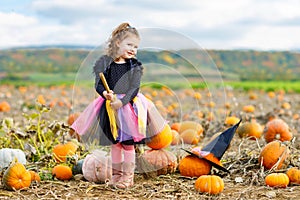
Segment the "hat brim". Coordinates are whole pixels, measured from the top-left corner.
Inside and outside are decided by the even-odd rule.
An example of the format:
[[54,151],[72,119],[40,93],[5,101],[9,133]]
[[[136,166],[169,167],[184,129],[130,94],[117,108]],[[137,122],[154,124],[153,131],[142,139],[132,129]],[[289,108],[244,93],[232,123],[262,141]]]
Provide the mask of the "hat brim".
[[209,160],[204,157],[198,155],[186,149],[182,148],[181,149],[185,151],[191,155],[197,157],[201,159],[203,159],[207,161],[209,163],[214,167],[225,172],[230,173],[230,171],[222,166],[216,163],[211,161],[212,160]]

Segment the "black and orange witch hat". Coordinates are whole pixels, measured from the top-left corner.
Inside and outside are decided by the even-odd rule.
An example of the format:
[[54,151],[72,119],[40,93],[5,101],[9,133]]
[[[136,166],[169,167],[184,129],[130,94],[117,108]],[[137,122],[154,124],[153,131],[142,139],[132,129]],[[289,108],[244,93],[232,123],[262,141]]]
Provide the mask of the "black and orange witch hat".
[[228,148],[233,137],[235,133],[235,132],[242,120],[239,121],[239,122],[213,138],[206,146],[201,149],[197,147],[191,150],[192,151],[181,148],[191,155],[198,157],[207,161],[213,166],[219,169],[229,173],[227,169],[223,167],[220,161],[222,157]]

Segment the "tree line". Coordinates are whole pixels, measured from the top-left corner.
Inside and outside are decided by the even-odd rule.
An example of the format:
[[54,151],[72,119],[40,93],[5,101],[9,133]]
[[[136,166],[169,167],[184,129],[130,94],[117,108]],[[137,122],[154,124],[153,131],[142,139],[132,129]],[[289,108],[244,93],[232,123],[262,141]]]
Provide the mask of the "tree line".
[[[203,54],[203,51],[188,49],[190,50],[168,51],[152,51],[140,50],[137,57],[144,63],[153,63],[166,64],[175,68],[183,66],[188,67],[192,64],[181,55],[188,55],[196,60],[206,59],[210,57],[212,61],[222,74],[230,73],[238,76],[240,80],[262,80],[266,81],[277,80],[285,80],[292,81],[297,80],[300,74],[300,55],[298,52],[282,51],[265,51],[243,50],[206,50],[207,54]],[[72,73],[77,71],[81,64],[90,52],[90,49],[75,49],[53,48],[46,48],[44,49],[24,49],[2,50],[0,52],[0,72],[9,74],[34,72],[47,73]]]

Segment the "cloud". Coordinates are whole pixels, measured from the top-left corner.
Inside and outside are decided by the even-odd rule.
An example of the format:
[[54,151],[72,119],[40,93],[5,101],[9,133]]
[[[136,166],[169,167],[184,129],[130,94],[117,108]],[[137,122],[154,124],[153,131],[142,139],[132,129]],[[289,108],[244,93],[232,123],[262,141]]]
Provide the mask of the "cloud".
[[173,31],[186,36],[197,42],[204,48],[216,48],[221,49],[242,47],[247,48],[278,48],[282,49],[293,47],[300,44],[300,39],[296,34],[299,30],[300,23],[299,0],[237,0],[227,1],[205,0],[200,1],[188,0],[184,1],[174,0],[144,0],[140,1],[132,0],[121,1],[113,0],[74,0],[70,1],[52,0],[33,0],[28,4],[24,5],[24,12],[20,12],[20,4],[16,13],[4,11],[0,12],[1,38],[0,47],[34,44],[76,44],[99,45],[104,43],[113,29],[122,22],[129,22],[138,29],[151,28],[158,28]]
[[[94,28],[87,29],[84,27],[77,25],[67,26],[69,25],[53,24],[48,24],[38,18],[30,16],[23,15],[11,12],[11,13],[0,13],[0,27],[1,25],[0,33],[1,37],[0,48],[3,48],[19,46],[35,45],[56,44],[91,44],[93,40],[97,42],[99,38],[96,34],[91,36],[90,32]],[[96,31],[99,32],[99,30]]]
[[1,13],[0,11],[0,24],[1,30],[0,28],[1,41],[0,45],[3,47],[7,46],[25,44],[28,38],[28,32],[32,32],[32,29],[27,27],[32,27],[36,25],[37,25],[37,19],[36,19],[32,17],[26,16],[16,13],[13,12],[9,13]]

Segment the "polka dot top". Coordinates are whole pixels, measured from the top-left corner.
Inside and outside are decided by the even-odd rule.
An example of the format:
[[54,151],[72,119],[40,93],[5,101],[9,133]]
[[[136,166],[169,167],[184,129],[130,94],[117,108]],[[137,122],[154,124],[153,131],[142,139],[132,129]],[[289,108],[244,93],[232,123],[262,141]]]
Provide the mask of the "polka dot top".
[[[131,101],[137,94],[139,90],[141,77],[142,73],[141,63],[139,62],[134,62],[133,63],[131,59],[130,60],[126,60],[126,62],[121,64],[113,62],[109,65],[103,73],[105,77],[110,89],[114,91],[115,94],[125,94],[125,95],[121,100],[123,105],[125,105]],[[99,81],[96,91],[103,97],[103,92],[105,89],[101,81]]]

